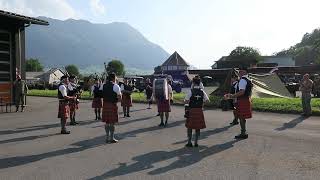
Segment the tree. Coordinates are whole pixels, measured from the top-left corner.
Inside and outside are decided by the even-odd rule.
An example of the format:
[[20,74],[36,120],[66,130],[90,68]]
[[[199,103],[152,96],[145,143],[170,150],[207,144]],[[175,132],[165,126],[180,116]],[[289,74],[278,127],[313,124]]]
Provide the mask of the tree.
[[262,58],[259,51],[258,50],[251,47],[242,47],[240,46],[238,47],[232,51],[231,52],[229,56],[227,57],[227,61],[232,61],[236,64],[248,67],[252,65],[256,64],[262,60]]
[[110,61],[107,65],[107,69],[106,67],[107,73],[114,73],[118,76],[121,76],[125,74],[124,64],[119,60],[114,60]]
[[73,64],[66,66],[65,68],[69,75],[73,75],[79,77],[80,73],[79,74],[79,70],[77,66]]
[[26,61],[26,71],[29,72],[39,72],[43,71],[43,67],[39,60],[40,59],[35,59],[31,58],[27,60]]

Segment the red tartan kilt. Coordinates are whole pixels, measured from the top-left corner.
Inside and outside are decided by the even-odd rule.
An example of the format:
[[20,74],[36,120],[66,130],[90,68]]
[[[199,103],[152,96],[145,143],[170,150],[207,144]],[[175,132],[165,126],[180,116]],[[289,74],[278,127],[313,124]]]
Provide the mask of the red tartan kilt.
[[251,98],[240,98],[238,99],[237,100],[236,108],[237,116],[240,118],[248,119],[252,118],[252,109]]
[[104,102],[104,104],[102,114],[102,121],[108,124],[111,123],[118,123],[118,118],[119,120],[118,113],[118,107],[116,103]]
[[168,100],[162,100],[164,101],[159,101],[157,102],[158,112],[171,112],[170,101]]
[[202,108],[192,108],[190,109],[189,110],[189,115],[187,119],[186,124],[185,123],[186,128],[191,129],[202,129],[206,128],[206,126],[203,112]]
[[121,106],[130,107],[132,106],[132,100],[131,95],[125,94],[123,94],[121,102]]
[[70,115],[70,108],[68,102],[60,101],[59,102],[58,117],[59,118],[68,119]]
[[79,105],[74,101],[71,101],[69,104],[70,111],[72,112],[78,109],[79,109]]
[[92,102],[92,108],[102,108],[103,107],[102,98],[94,98]]

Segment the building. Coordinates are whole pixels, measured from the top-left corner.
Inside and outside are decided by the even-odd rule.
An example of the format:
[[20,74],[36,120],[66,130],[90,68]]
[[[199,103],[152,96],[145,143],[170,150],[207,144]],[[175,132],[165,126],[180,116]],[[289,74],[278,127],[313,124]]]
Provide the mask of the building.
[[26,81],[29,87],[37,89],[37,87],[41,88],[39,89],[46,88],[52,89],[52,88],[57,86],[60,82],[61,77],[66,74],[64,71],[58,68],[53,68],[45,72],[26,72]]
[[[292,56],[262,56],[262,61],[255,65],[258,67],[269,67],[288,66],[294,66],[296,65],[295,60]],[[215,64],[211,66],[213,70],[214,69],[230,68],[234,68],[243,65],[243,62],[237,61],[229,61],[227,60],[228,56],[224,56],[219,59],[219,60],[215,62]]]
[[22,79],[25,79],[26,76],[25,71],[25,29],[29,26],[34,24],[41,25],[50,25],[47,21],[42,20],[13,13],[0,10],[0,65],[0,101],[5,102],[11,102],[14,97],[13,90],[13,83],[16,79],[16,75],[21,75]]
[[161,66],[161,70],[163,74],[166,74],[171,76],[174,81],[178,81],[183,82],[183,83],[185,86],[189,86],[190,84],[191,78],[192,80],[193,75],[189,75],[188,71],[190,67],[190,65],[176,52],[174,52]]

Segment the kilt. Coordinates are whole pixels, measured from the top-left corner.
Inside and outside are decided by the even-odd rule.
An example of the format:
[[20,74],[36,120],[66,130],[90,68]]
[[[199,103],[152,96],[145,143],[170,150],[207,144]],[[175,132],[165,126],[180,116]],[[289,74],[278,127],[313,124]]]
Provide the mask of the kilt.
[[92,102],[92,108],[102,108],[103,107],[102,103],[103,105],[102,100],[102,98],[94,98]]
[[157,102],[158,111],[159,113],[164,112],[171,112],[170,101],[171,100],[162,100]]
[[249,119],[252,118],[252,109],[251,98],[245,97],[246,98],[241,97],[243,98],[239,98],[237,99],[236,112],[238,113],[236,113],[239,118]]
[[77,102],[75,101],[70,101],[69,104],[70,111],[73,112],[78,109],[79,109],[79,106]]
[[68,101],[62,101],[64,100],[60,101],[62,100],[59,101],[58,117],[58,118],[67,119],[69,118],[70,114],[70,109]]
[[118,113],[118,107],[116,103],[105,102],[104,100],[104,104],[102,114],[102,121],[108,124],[111,123],[118,123],[118,118],[119,120]]
[[127,107],[131,107],[132,105],[132,100],[131,95],[127,94],[123,94],[121,102],[121,106]]
[[185,124],[186,128],[190,129],[194,129],[199,130],[197,129],[202,129],[206,128],[206,126],[204,118],[203,109],[201,108],[190,108],[186,123]]

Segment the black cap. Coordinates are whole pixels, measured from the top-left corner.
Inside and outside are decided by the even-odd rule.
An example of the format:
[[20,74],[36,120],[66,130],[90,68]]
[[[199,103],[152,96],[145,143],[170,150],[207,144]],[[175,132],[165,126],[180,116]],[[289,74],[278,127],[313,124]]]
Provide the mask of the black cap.
[[108,77],[109,81],[114,80],[116,76],[115,73],[110,73],[109,75],[108,73]]
[[246,71],[248,72],[248,68],[244,66],[240,66],[239,69],[239,70]]
[[65,75],[61,77],[60,80],[61,81],[69,77]]

